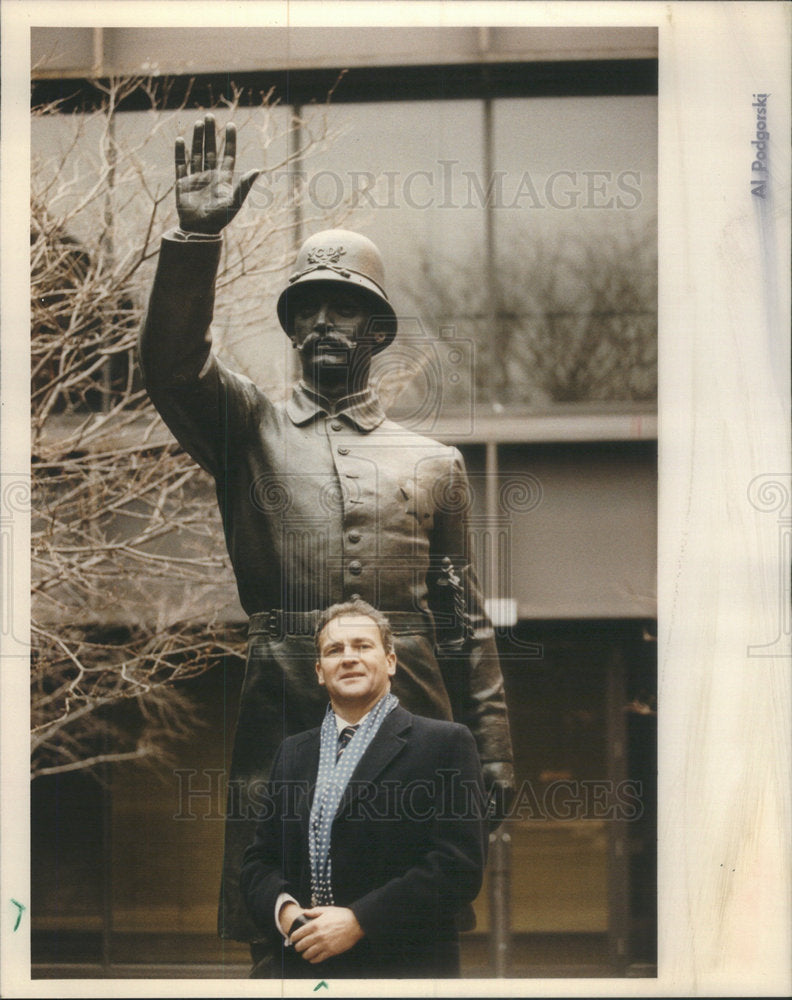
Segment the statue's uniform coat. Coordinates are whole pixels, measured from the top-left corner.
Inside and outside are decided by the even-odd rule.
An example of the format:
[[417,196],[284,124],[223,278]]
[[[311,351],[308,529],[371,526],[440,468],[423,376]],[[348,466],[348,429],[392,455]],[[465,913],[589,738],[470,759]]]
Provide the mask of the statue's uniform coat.
[[[374,392],[367,390],[343,401],[337,413],[300,383],[286,404],[274,404],[248,379],[228,370],[211,352],[210,325],[221,240],[185,241],[164,237],[139,353],[148,391],[157,409],[185,450],[213,476],[229,552],[244,610],[252,616],[247,663],[233,753],[219,929],[222,937],[256,939],[239,892],[238,875],[242,853],[254,834],[257,782],[265,782],[275,750],[284,736],[318,725],[327,700],[315,677],[313,640],[303,626],[290,630],[288,612],[313,611],[356,595],[393,617],[398,665],[393,688],[405,708],[417,714],[465,723],[474,735],[486,777],[511,778],[511,749],[502,678],[491,629],[467,551],[467,480],[460,452],[387,421]],[[465,603],[465,636],[453,616],[448,567],[459,580]],[[263,613],[273,608],[287,613],[270,621]]]

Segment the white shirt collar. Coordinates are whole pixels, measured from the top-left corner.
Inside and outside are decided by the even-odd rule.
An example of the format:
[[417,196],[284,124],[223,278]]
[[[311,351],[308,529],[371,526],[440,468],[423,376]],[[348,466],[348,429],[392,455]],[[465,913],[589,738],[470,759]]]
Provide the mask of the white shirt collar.
[[370,712],[367,712],[364,716],[359,719],[357,723],[353,724],[344,719],[336,713],[334,713],[337,729],[339,735],[346,726],[353,725],[358,726],[364,722]]

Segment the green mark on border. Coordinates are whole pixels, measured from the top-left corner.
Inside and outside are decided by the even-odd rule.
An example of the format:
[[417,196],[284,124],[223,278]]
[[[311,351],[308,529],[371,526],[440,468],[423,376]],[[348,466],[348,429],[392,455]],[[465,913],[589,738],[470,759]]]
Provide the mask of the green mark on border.
[[16,931],[20,924],[23,912],[26,908],[24,905],[12,898],[11,901],[18,909],[18,913],[16,921],[13,930]]
[[325,980],[321,981],[315,986],[313,991],[315,992],[322,987],[329,989],[328,985]]

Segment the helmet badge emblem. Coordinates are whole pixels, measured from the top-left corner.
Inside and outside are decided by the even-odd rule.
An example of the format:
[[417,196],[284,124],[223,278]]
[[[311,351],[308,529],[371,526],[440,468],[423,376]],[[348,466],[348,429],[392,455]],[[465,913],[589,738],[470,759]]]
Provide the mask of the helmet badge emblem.
[[333,264],[337,264],[340,258],[346,251],[342,244],[337,246],[321,247],[312,249],[308,254],[306,263],[314,265]]
[[345,279],[350,278],[350,272],[339,265],[338,261],[346,252],[344,246],[340,244],[336,246],[316,247],[307,254],[305,269],[290,276],[289,282],[293,283],[307,274],[317,270],[326,269],[338,274]]

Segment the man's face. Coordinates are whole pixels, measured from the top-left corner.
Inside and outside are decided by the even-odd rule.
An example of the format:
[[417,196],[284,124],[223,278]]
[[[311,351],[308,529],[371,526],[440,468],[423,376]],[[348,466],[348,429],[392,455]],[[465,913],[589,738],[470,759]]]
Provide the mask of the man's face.
[[315,665],[319,683],[326,686],[333,708],[348,721],[355,722],[380,700],[390,688],[390,680],[396,669],[396,654],[385,651],[379,629],[375,622],[367,615],[341,615],[329,622],[319,636],[319,659]]

